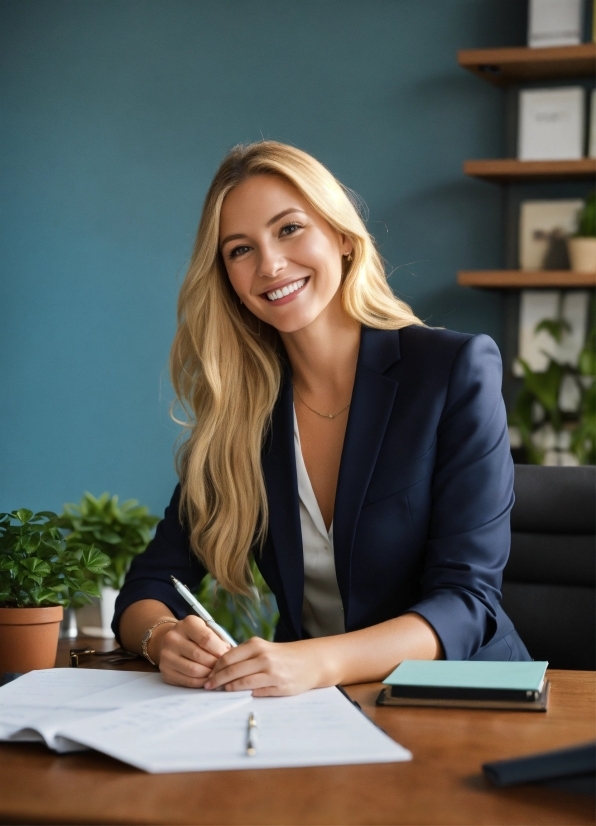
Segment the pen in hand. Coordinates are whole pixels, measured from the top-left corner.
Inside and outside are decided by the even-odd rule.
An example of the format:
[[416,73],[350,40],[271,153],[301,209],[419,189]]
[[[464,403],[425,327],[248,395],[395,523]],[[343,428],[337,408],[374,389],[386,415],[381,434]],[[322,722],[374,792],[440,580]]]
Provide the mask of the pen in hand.
[[248,756],[252,756],[256,755],[257,749],[257,726],[256,719],[253,713],[251,712],[248,719],[247,740],[247,745],[246,752]]
[[187,587],[173,576],[171,576],[172,583],[177,591],[184,599],[196,612],[209,628],[215,632],[221,639],[232,647],[237,647],[237,643],[226,630],[217,623],[210,614],[192,594]]

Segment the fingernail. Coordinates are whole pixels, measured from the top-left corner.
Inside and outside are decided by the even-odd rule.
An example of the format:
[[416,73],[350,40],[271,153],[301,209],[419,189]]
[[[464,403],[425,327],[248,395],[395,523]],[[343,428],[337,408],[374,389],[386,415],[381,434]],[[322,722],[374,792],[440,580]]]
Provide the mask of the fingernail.
[[210,689],[212,688],[212,684],[211,681],[207,681],[204,685],[205,690],[206,689]]

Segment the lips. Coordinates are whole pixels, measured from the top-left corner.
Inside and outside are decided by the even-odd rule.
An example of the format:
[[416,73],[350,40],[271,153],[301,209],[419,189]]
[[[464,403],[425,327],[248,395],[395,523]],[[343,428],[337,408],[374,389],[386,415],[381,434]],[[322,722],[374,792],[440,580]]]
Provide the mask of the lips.
[[309,278],[300,278],[274,290],[264,293],[263,296],[270,302],[278,301],[302,289],[306,284]]

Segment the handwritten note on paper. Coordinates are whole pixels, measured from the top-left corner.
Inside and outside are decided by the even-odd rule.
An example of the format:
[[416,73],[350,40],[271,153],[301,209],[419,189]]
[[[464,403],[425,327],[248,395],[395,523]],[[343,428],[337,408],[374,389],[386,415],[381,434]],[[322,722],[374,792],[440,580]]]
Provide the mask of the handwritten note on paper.
[[[84,720],[63,730],[64,736],[103,752],[146,771],[156,773],[228,769],[289,767],[402,761],[411,759],[411,754],[376,727],[335,688],[326,688],[287,698],[255,698],[227,693],[204,693],[205,699],[198,703],[189,699],[155,700]],[[254,712],[258,727],[258,747],[256,756],[249,758],[246,753],[247,720],[250,712]]]

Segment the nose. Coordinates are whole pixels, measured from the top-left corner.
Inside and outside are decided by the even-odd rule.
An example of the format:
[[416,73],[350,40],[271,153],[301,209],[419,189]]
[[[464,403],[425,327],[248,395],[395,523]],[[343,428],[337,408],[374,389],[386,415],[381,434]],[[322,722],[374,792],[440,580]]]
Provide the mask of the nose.
[[260,248],[258,272],[259,276],[267,278],[277,278],[284,271],[286,264],[285,259],[278,249],[274,245],[266,244]]

